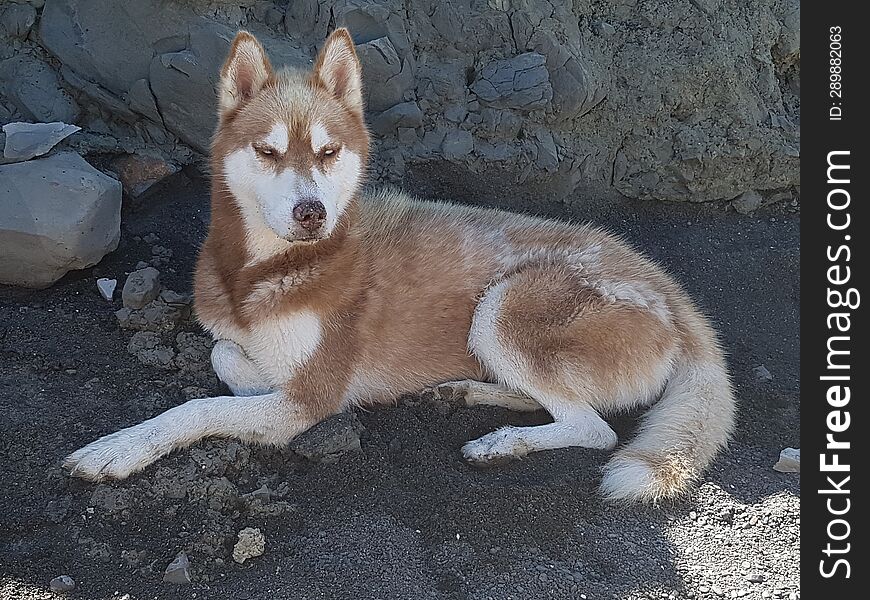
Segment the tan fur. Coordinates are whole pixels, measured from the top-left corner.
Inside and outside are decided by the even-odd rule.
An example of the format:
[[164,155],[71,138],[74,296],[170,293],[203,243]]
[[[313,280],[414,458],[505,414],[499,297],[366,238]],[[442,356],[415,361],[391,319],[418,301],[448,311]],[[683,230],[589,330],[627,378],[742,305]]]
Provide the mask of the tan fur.
[[[277,123],[288,131],[288,152],[261,157],[267,170],[330,173],[331,165],[311,152],[314,125],[324,127],[336,147],[368,159],[368,137],[363,120],[358,63],[347,31],[339,30],[328,40],[311,74],[273,71],[266,61],[256,62],[259,45],[249,34],[241,33],[223,70],[221,123],[213,143],[212,222],[197,264],[195,279],[196,311],[201,324],[223,343],[214,364],[218,374],[245,373],[240,389],[252,387],[250,379],[257,372],[298,424],[284,437],[270,430],[264,442],[282,443],[309,425],[352,406],[390,402],[402,394],[444,382],[467,379],[492,383],[493,403],[527,409],[539,404],[554,416],[554,424],[531,428],[505,428],[468,444],[463,452],[470,461],[490,462],[543,449],[576,445],[607,449],[615,446],[616,436],[598,415],[654,403],[636,440],[618,452],[607,468],[603,488],[608,498],[652,500],[682,494],[726,442],[733,426],[734,402],[716,335],[679,286],[656,265],[604,231],[498,211],[416,200],[394,190],[366,196],[356,192],[328,237],[312,242],[268,242],[266,257],[255,251],[252,228],[224,176],[224,162],[233,152],[257,145]],[[300,354],[289,365],[265,355],[258,338],[262,330],[276,337],[275,352],[292,350]],[[84,453],[71,462],[88,477],[126,476],[105,465],[94,475]],[[257,90],[251,97],[236,92],[230,77],[241,75],[244,84]],[[211,427],[212,435],[235,435],[232,430]],[[221,366],[248,357],[238,369]],[[476,405],[487,387],[474,388]]]

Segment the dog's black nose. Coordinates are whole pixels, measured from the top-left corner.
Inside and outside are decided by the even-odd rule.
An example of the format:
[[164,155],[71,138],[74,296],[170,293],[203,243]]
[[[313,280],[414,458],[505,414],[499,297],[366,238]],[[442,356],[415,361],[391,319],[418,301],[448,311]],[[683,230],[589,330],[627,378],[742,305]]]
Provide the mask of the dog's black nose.
[[322,226],[326,218],[326,209],[322,202],[315,200],[305,200],[294,207],[293,214],[294,219],[305,229],[310,232],[314,232]]

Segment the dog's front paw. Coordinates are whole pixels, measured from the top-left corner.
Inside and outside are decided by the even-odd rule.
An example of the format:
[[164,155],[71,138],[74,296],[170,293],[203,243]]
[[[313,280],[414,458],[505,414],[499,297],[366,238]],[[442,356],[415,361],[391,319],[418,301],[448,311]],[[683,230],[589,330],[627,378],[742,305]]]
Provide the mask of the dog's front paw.
[[134,473],[143,469],[171,450],[171,446],[160,443],[162,435],[160,430],[152,425],[144,423],[103,437],[74,452],[65,459],[63,465],[69,470],[70,475],[94,481],[101,481],[107,479],[124,479]]
[[515,434],[515,428],[509,427],[504,427],[465,444],[462,449],[463,456],[468,462],[479,465],[499,465],[527,455],[529,451],[528,447]]

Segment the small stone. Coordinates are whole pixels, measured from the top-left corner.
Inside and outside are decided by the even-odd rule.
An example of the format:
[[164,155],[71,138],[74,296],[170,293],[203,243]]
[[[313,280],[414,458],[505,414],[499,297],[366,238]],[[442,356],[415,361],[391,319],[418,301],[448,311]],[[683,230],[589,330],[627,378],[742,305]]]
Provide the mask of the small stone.
[[762,573],[751,573],[746,576],[747,580],[752,583],[761,583],[766,579]]
[[745,570],[750,568],[751,564],[749,561],[743,561],[741,564],[741,569],[743,569]]
[[742,194],[733,200],[732,201],[732,205],[738,213],[746,215],[751,213],[758,209],[762,204],[763,200],[761,196],[758,192],[750,190]]
[[160,291],[159,271],[151,266],[135,271],[128,276],[122,291],[122,295],[123,305],[128,308],[135,309],[141,309],[157,297]]
[[694,511],[690,511],[689,515],[690,519],[694,521],[695,520],[697,519],[697,513]]
[[159,298],[167,304],[188,305],[192,303],[192,296],[189,294],[176,292],[168,289],[165,289],[160,292]]
[[720,596],[724,595],[724,593],[722,589],[717,585],[712,585],[711,587],[711,591],[718,596]]
[[182,551],[177,554],[175,558],[167,567],[164,573],[163,581],[167,583],[180,584],[187,584],[191,583],[189,571],[190,562],[185,552]]
[[111,302],[113,298],[113,295],[117,285],[117,279],[99,278],[96,283],[100,295],[106,300]]
[[359,435],[357,428],[361,426],[351,413],[340,413],[316,425],[296,438],[290,445],[294,452],[314,462],[331,463],[336,461],[345,454],[355,451],[359,451],[361,447]]
[[773,469],[779,472],[788,473],[800,473],[800,449],[790,448],[786,448],[781,451],[779,461],[774,465]]
[[233,549],[232,557],[235,562],[242,564],[248,559],[260,556],[265,552],[265,538],[259,528],[244,528],[238,534],[238,540]]
[[773,377],[769,370],[762,364],[754,368],[753,371],[757,380],[762,381],[772,381]]
[[167,346],[163,345],[160,337],[157,333],[144,331],[139,331],[132,336],[128,344],[128,351],[139,359],[142,363],[147,365],[165,369],[171,368],[175,357],[175,353],[173,349]]
[[63,593],[71,591],[75,588],[75,581],[68,575],[61,575],[52,579],[49,584],[49,588],[53,591],[59,593]]

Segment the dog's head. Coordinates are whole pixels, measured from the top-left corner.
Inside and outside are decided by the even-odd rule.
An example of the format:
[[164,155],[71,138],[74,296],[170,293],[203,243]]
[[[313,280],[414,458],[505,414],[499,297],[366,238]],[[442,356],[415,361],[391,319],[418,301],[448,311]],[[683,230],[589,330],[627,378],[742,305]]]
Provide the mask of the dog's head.
[[255,37],[244,31],[237,33],[221,73],[219,92],[219,125],[212,147],[214,169],[232,195],[249,235],[259,238],[259,242],[278,249],[292,243],[313,243],[329,237],[361,187],[367,162],[369,140],[364,121],[361,70],[352,39],[346,29],[338,29],[328,37],[311,72],[273,71],[263,47]]

